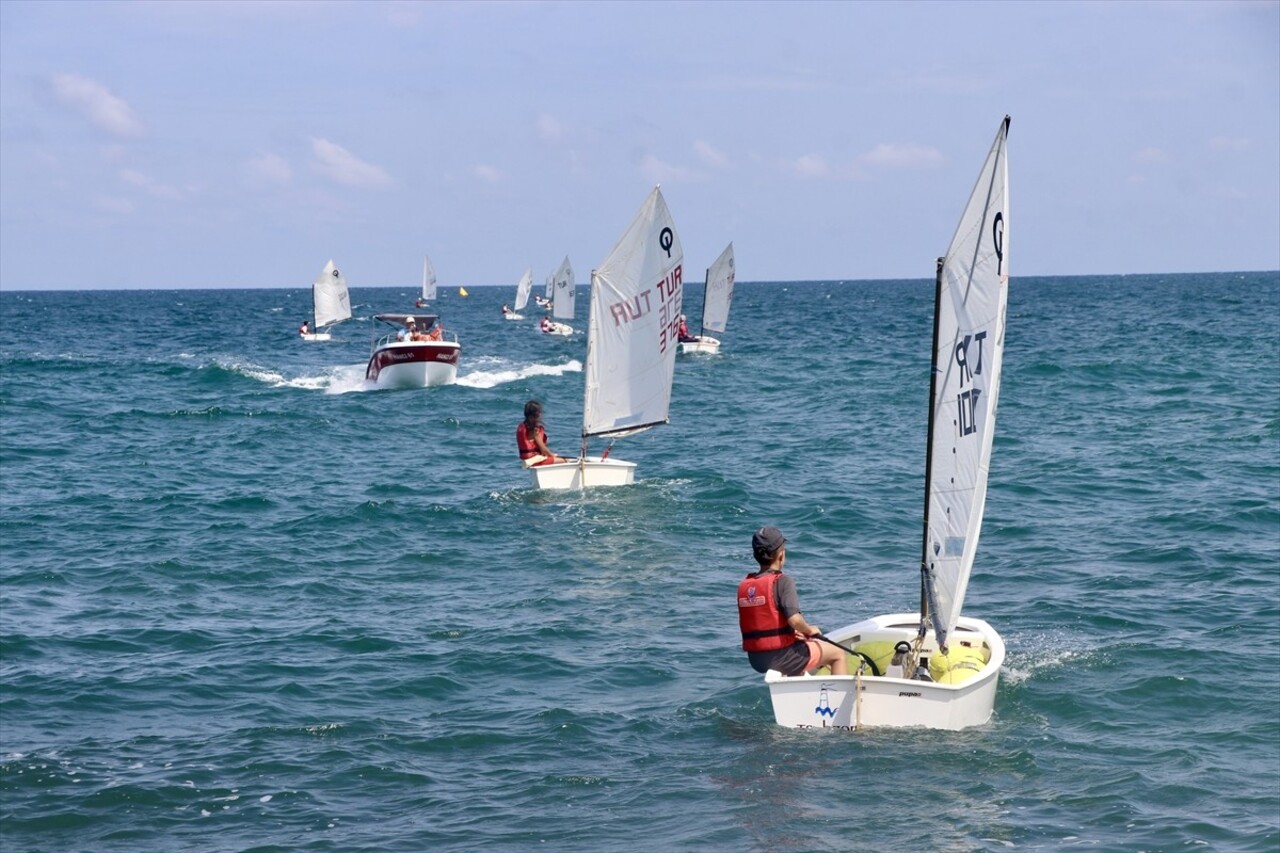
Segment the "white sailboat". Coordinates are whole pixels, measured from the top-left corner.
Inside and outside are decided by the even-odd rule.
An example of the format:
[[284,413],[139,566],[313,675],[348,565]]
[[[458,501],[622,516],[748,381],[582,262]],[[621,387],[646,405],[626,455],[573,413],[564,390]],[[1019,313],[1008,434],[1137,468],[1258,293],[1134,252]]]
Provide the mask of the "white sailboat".
[[721,340],[707,335],[708,330],[722,334],[726,330],[735,279],[735,263],[732,241],[706,272],[700,334],[690,340],[681,340],[680,345],[681,353],[696,353],[715,354],[719,352]]
[[532,269],[527,267],[517,286],[517,293],[513,310],[504,310],[504,318],[510,320],[522,320],[525,316],[519,313],[527,306],[530,297],[532,286]]
[[587,456],[588,440],[593,437],[619,438],[667,423],[677,345],[676,334],[682,294],[683,252],[672,218],[659,188],[655,187],[604,262],[592,273],[584,395],[581,456],[566,462],[530,467],[535,487],[546,489],[572,489],[633,483],[635,463],[609,458],[608,447],[601,456]]
[[308,333],[301,334],[302,339],[308,341],[331,341],[331,328],[338,323],[351,318],[352,314],[347,284],[344,276],[330,259],[313,284],[313,322]]
[[543,331],[550,334],[569,335],[573,334],[573,329],[569,324],[559,321],[575,319],[576,288],[573,271],[567,255],[552,277],[552,316],[556,320],[544,326]]
[[437,282],[435,270],[429,256],[424,255],[421,292],[421,296],[415,302],[415,307],[421,308],[425,307],[431,302],[437,300]]
[[1007,140],[1010,118],[1005,116],[945,257],[938,259],[926,468],[925,521],[922,547],[920,611],[877,616],[830,633],[830,639],[859,653],[847,676],[809,675],[786,677],[775,671],[765,673],[777,724],[800,728],[845,728],[913,726],[953,730],[986,723],[992,714],[999,671],[1006,653],[1002,638],[986,621],[961,615],[983,519],[1004,348],[1009,274],[1009,210]]

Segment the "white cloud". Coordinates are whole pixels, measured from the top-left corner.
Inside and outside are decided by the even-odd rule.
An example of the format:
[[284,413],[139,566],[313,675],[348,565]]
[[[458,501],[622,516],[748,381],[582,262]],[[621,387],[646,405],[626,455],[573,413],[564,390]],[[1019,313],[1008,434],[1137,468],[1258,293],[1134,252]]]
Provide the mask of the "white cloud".
[[142,124],[128,103],[111,93],[109,89],[97,81],[74,74],[56,74],[52,79],[55,94],[62,102],[75,109],[95,125],[113,135],[126,138],[142,136],[144,131]]
[[643,156],[640,166],[642,171],[649,181],[656,184],[686,182],[700,182],[706,180],[706,176],[698,172],[669,164],[650,154]]
[[314,164],[315,169],[336,183],[347,186],[368,189],[381,189],[390,187],[393,183],[390,177],[382,168],[362,161],[341,146],[324,139],[312,138],[312,148],[315,159]]
[[822,178],[830,176],[831,170],[825,158],[816,154],[808,154],[800,157],[793,161],[786,161],[783,166],[788,170],[802,177],[811,178]]
[[1246,151],[1251,145],[1251,140],[1244,138],[1233,138],[1218,136],[1210,139],[1210,145],[1213,150],[1222,151]]
[[286,160],[278,155],[271,153],[262,153],[249,160],[245,167],[250,177],[259,182],[283,185],[289,184],[292,179],[292,168]]
[[546,142],[557,142],[564,138],[566,134],[564,127],[559,121],[549,114],[543,113],[538,115],[536,122],[536,126],[539,137]]
[[132,202],[127,199],[116,197],[99,196],[94,199],[93,206],[99,210],[107,213],[125,215],[134,213],[135,208]]
[[1133,159],[1138,162],[1143,163],[1157,163],[1168,162],[1172,159],[1166,152],[1159,148],[1155,147],[1147,147],[1135,153]]
[[867,165],[895,169],[911,169],[934,168],[942,164],[944,159],[939,151],[933,147],[911,143],[904,144],[888,143],[880,143],[860,158],[861,162]]
[[157,198],[171,199],[179,199],[182,195],[179,190],[171,186],[157,182],[149,176],[132,169],[122,169],[119,173],[120,180],[130,186],[140,189]]
[[725,168],[730,166],[731,164],[727,156],[714,147],[709,143],[702,140],[696,140],[693,147],[700,160],[706,165],[713,168]]
[[500,176],[498,170],[491,166],[481,164],[476,166],[474,170],[475,175],[481,179],[489,183],[498,183]]

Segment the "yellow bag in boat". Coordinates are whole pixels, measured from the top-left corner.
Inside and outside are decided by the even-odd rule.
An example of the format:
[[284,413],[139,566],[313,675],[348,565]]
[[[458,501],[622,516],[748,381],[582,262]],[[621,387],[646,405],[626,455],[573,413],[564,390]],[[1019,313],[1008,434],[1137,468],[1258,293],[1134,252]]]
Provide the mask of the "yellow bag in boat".
[[930,656],[928,668],[930,675],[935,682],[945,684],[960,684],[976,676],[985,665],[989,657],[984,649],[956,645],[952,647],[948,653],[935,652]]
[[[884,675],[893,658],[895,645],[895,641],[870,641],[857,644],[853,648],[858,652],[870,658],[875,664],[879,675]],[[860,659],[855,660],[851,655],[850,664],[850,672],[854,672],[854,667]]]

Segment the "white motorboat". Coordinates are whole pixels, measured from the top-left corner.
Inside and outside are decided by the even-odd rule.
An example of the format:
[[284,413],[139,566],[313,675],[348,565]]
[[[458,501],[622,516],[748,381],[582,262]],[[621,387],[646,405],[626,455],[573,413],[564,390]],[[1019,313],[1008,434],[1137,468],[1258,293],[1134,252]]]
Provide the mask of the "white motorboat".
[[453,384],[456,380],[461,347],[455,336],[450,340],[445,339],[445,333],[437,315],[418,315],[393,313],[375,315],[374,319],[403,331],[407,320],[413,320],[417,335],[401,337],[402,332],[394,331],[374,339],[366,372],[366,380],[375,383],[380,388],[417,388]]

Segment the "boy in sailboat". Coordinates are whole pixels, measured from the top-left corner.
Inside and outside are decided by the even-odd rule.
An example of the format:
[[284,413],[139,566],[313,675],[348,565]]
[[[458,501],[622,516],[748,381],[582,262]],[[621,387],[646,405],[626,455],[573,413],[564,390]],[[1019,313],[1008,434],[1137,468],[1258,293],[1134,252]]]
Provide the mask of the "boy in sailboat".
[[688,326],[686,316],[682,314],[679,319],[678,332],[678,342],[692,342],[701,341],[700,337],[691,335]]
[[300,326],[299,331],[299,335],[305,336],[310,333],[309,321],[304,319]]
[[748,574],[738,587],[738,611],[744,649],[753,668],[760,673],[775,670],[787,676],[795,676],[828,664],[833,675],[849,675],[844,649],[815,638],[822,630],[806,621],[801,611],[793,579],[784,573],[786,539],[777,527],[765,526],[756,531],[752,538],[753,555],[759,566],[759,571]]
[[525,468],[569,461],[564,457],[558,456],[548,449],[546,431],[541,422],[542,406],[537,400],[529,400],[524,407],[524,420],[517,426],[516,437],[520,457]]

